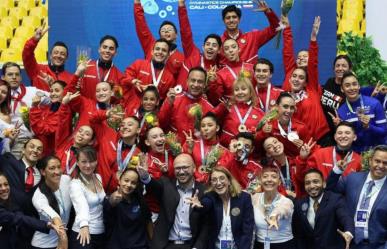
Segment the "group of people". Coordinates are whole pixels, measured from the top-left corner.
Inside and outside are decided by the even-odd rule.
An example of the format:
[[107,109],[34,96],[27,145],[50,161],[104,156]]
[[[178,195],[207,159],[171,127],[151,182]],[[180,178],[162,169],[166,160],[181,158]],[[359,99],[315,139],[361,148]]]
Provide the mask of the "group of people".
[[[370,88],[361,88],[348,55],[338,55],[333,62],[334,75],[322,87],[318,78],[318,47],[317,38],[321,17],[314,18],[309,48],[294,55],[292,31],[287,16],[278,17],[263,0],[257,6],[267,17],[270,25],[264,29],[244,33],[238,28],[243,12],[233,4],[221,10],[226,31],[221,35],[211,34],[205,37],[201,49],[195,45],[184,0],[178,0],[178,14],[183,52],[179,51],[176,45],[178,34],[175,23],[164,21],[159,27],[159,38],[154,37],[147,24],[140,0],[134,0],[134,25],[144,53],[144,59],[136,60],[122,72],[112,63],[119,46],[116,37],[107,34],[99,40],[99,59],[81,58],[74,73],[64,70],[69,51],[65,43],[58,41],[51,47],[49,65],[38,64],[33,51],[49,29],[43,24],[26,43],[23,50],[23,64],[32,86],[22,84],[20,65],[10,61],[3,65],[0,86],[0,245],[14,249],[31,248],[186,249],[246,249],[250,248],[295,249],[339,248],[372,249],[387,248],[387,151],[386,90],[382,83]],[[283,59],[285,78],[281,88],[271,81],[274,72],[273,64],[267,59],[258,57],[258,50],[281,30],[283,37]]]

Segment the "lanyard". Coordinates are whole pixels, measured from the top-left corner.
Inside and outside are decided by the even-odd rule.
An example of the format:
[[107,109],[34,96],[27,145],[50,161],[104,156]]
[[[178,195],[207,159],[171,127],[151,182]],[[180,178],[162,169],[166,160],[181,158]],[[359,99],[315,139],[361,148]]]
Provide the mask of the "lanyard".
[[136,148],[136,144],[132,145],[132,147],[131,149],[125,158],[123,162],[122,159],[122,151],[123,141],[121,140],[119,140],[117,150],[117,162],[119,170],[123,170],[128,164]]
[[286,179],[284,176],[280,168],[276,162],[274,161],[275,166],[278,168],[280,174],[281,180],[285,186],[287,188],[285,189],[291,190],[291,185],[290,172],[290,168],[287,156],[285,159],[286,171]]
[[113,62],[111,65],[108,71],[103,80],[101,80],[99,69],[98,65],[99,63],[99,58],[96,62],[96,70],[98,79],[101,83],[101,81],[106,82],[110,74],[111,70],[113,66]]
[[264,197],[264,193],[262,193],[261,198],[261,203],[263,204],[264,208],[265,215],[266,217],[270,217],[271,214],[274,208],[274,203],[278,201],[280,197],[278,193],[277,193],[276,197],[275,197],[270,205],[270,206],[265,204]]
[[283,137],[287,137],[287,136],[291,131],[292,124],[290,119],[289,121],[288,128],[287,127],[288,132],[286,133],[279,122],[278,121],[278,126],[280,133]]
[[[336,166],[337,164],[336,153],[336,149],[334,146],[332,154],[333,160],[333,166]],[[346,163],[348,163],[352,160],[353,152],[351,152],[346,161]]]
[[[223,207],[223,220],[225,220],[225,240],[228,240],[228,235],[230,230],[231,232],[231,227],[230,210],[230,200],[229,198],[227,206],[227,210],[226,211]],[[225,218],[227,217],[228,219]]]
[[260,104],[261,109],[265,112],[269,109],[269,105],[271,93],[271,85],[269,82],[267,89],[266,97],[265,106],[263,106],[263,103],[260,97],[259,96],[259,89],[257,85],[256,89],[258,94],[258,97]]
[[149,64],[151,64],[151,68],[152,78],[153,83],[157,88],[159,84],[159,83],[164,72],[165,67],[162,69],[157,78],[156,80],[156,76],[154,66],[152,62]]
[[[351,113],[356,114],[353,109],[347,98],[346,99],[346,104],[348,108]],[[364,109],[364,104],[363,99],[361,94],[360,97],[360,101],[361,109]]]
[[250,106],[247,112],[243,118],[243,120],[241,114],[238,107],[235,105],[234,104],[234,109],[237,115],[241,125],[244,125],[248,118],[251,113],[251,112],[253,108],[253,106]]
[[63,216],[61,216],[61,214],[58,215],[64,218],[65,220],[66,216],[66,212],[67,214],[65,207],[64,201],[61,189],[59,187],[59,204],[62,209],[63,213]]
[[70,158],[71,154],[71,148],[69,148],[66,152],[66,174],[70,176],[73,172],[76,166],[76,162],[74,162],[74,163],[70,168],[70,164],[71,160],[73,157]]

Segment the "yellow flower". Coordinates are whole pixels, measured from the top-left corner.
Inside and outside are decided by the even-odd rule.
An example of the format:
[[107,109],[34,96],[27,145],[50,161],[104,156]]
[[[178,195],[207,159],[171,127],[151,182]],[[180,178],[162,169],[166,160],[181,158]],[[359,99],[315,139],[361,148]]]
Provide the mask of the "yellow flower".
[[153,123],[155,120],[154,116],[150,114],[147,114],[145,117],[145,119],[148,124],[153,124]]
[[139,156],[133,156],[131,159],[129,165],[130,163],[129,167],[136,167],[138,165],[139,161]]
[[27,106],[23,106],[19,108],[19,112],[22,114],[28,113],[29,109]]

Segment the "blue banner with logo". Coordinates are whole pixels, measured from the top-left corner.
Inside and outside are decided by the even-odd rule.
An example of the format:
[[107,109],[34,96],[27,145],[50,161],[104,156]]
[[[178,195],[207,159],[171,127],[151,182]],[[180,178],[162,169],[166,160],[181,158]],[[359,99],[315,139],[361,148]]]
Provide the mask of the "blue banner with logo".
[[[50,0],[49,5],[49,23],[50,27],[49,40],[50,45],[59,40],[64,41],[69,47],[69,59],[66,65],[68,70],[74,71],[76,67],[76,55],[77,47],[91,47],[92,58],[98,58],[98,46],[100,38],[107,33],[118,38],[119,44],[118,53],[113,61],[122,71],[135,60],[144,56],[135,31],[133,12],[133,0],[70,0],[62,1]],[[332,63],[336,53],[336,0],[296,0],[289,17],[294,36],[295,51],[308,47],[312,25],[315,16],[320,15],[322,20],[318,40],[320,48],[319,57],[320,81],[322,83],[333,74]],[[254,11],[257,7],[256,1],[248,0],[186,0],[187,7],[196,45],[200,48],[206,35],[210,33],[217,33],[221,35],[224,31],[224,26],[221,15],[222,8],[230,4],[234,4],[242,8],[242,15],[240,27],[244,32],[254,29],[262,29],[269,25],[268,20],[263,13]],[[160,23],[164,20],[173,21],[179,28],[177,13],[178,4],[176,0],[141,0],[146,14],[147,21],[156,38]],[[259,56],[270,59],[275,64],[274,84],[283,84],[282,44],[280,49],[275,49],[275,39],[260,49]],[[266,0],[267,4],[280,16],[280,0]],[[178,47],[181,51],[180,34],[178,40]]]

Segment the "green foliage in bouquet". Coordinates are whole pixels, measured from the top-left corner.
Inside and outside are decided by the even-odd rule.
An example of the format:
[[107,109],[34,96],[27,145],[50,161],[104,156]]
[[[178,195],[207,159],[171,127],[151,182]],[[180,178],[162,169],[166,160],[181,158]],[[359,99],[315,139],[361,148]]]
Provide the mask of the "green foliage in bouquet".
[[175,157],[182,153],[182,148],[181,144],[178,139],[176,134],[173,132],[168,132],[166,135],[166,142],[169,147],[170,150],[173,156]]
[[371,157],[372,153],[372,150],[367,150],[369,151],[365,151],[361,153],[362,162],[361,160],[362,166],[362,171],[368,171],[370,168],[369,161]]
[[218,145],[214,145],[210,151],[209,151],[205,160],[205,163],[200,170],[203,171],[200,173],[210,173],[212,170],[217,164],[219,159],[222,155],[223,153],[223,149]]
[[337,48],[340,54],[347,54],[351,60],[353,65],[353,70],[357,76],[359,82],[362,86],[375,85],[378,81],[383,82],[387,82],[387,64],[381,57],[378,49],[373,46],[371,37],[361,37],[349,32],[342,35],[338,43]]

